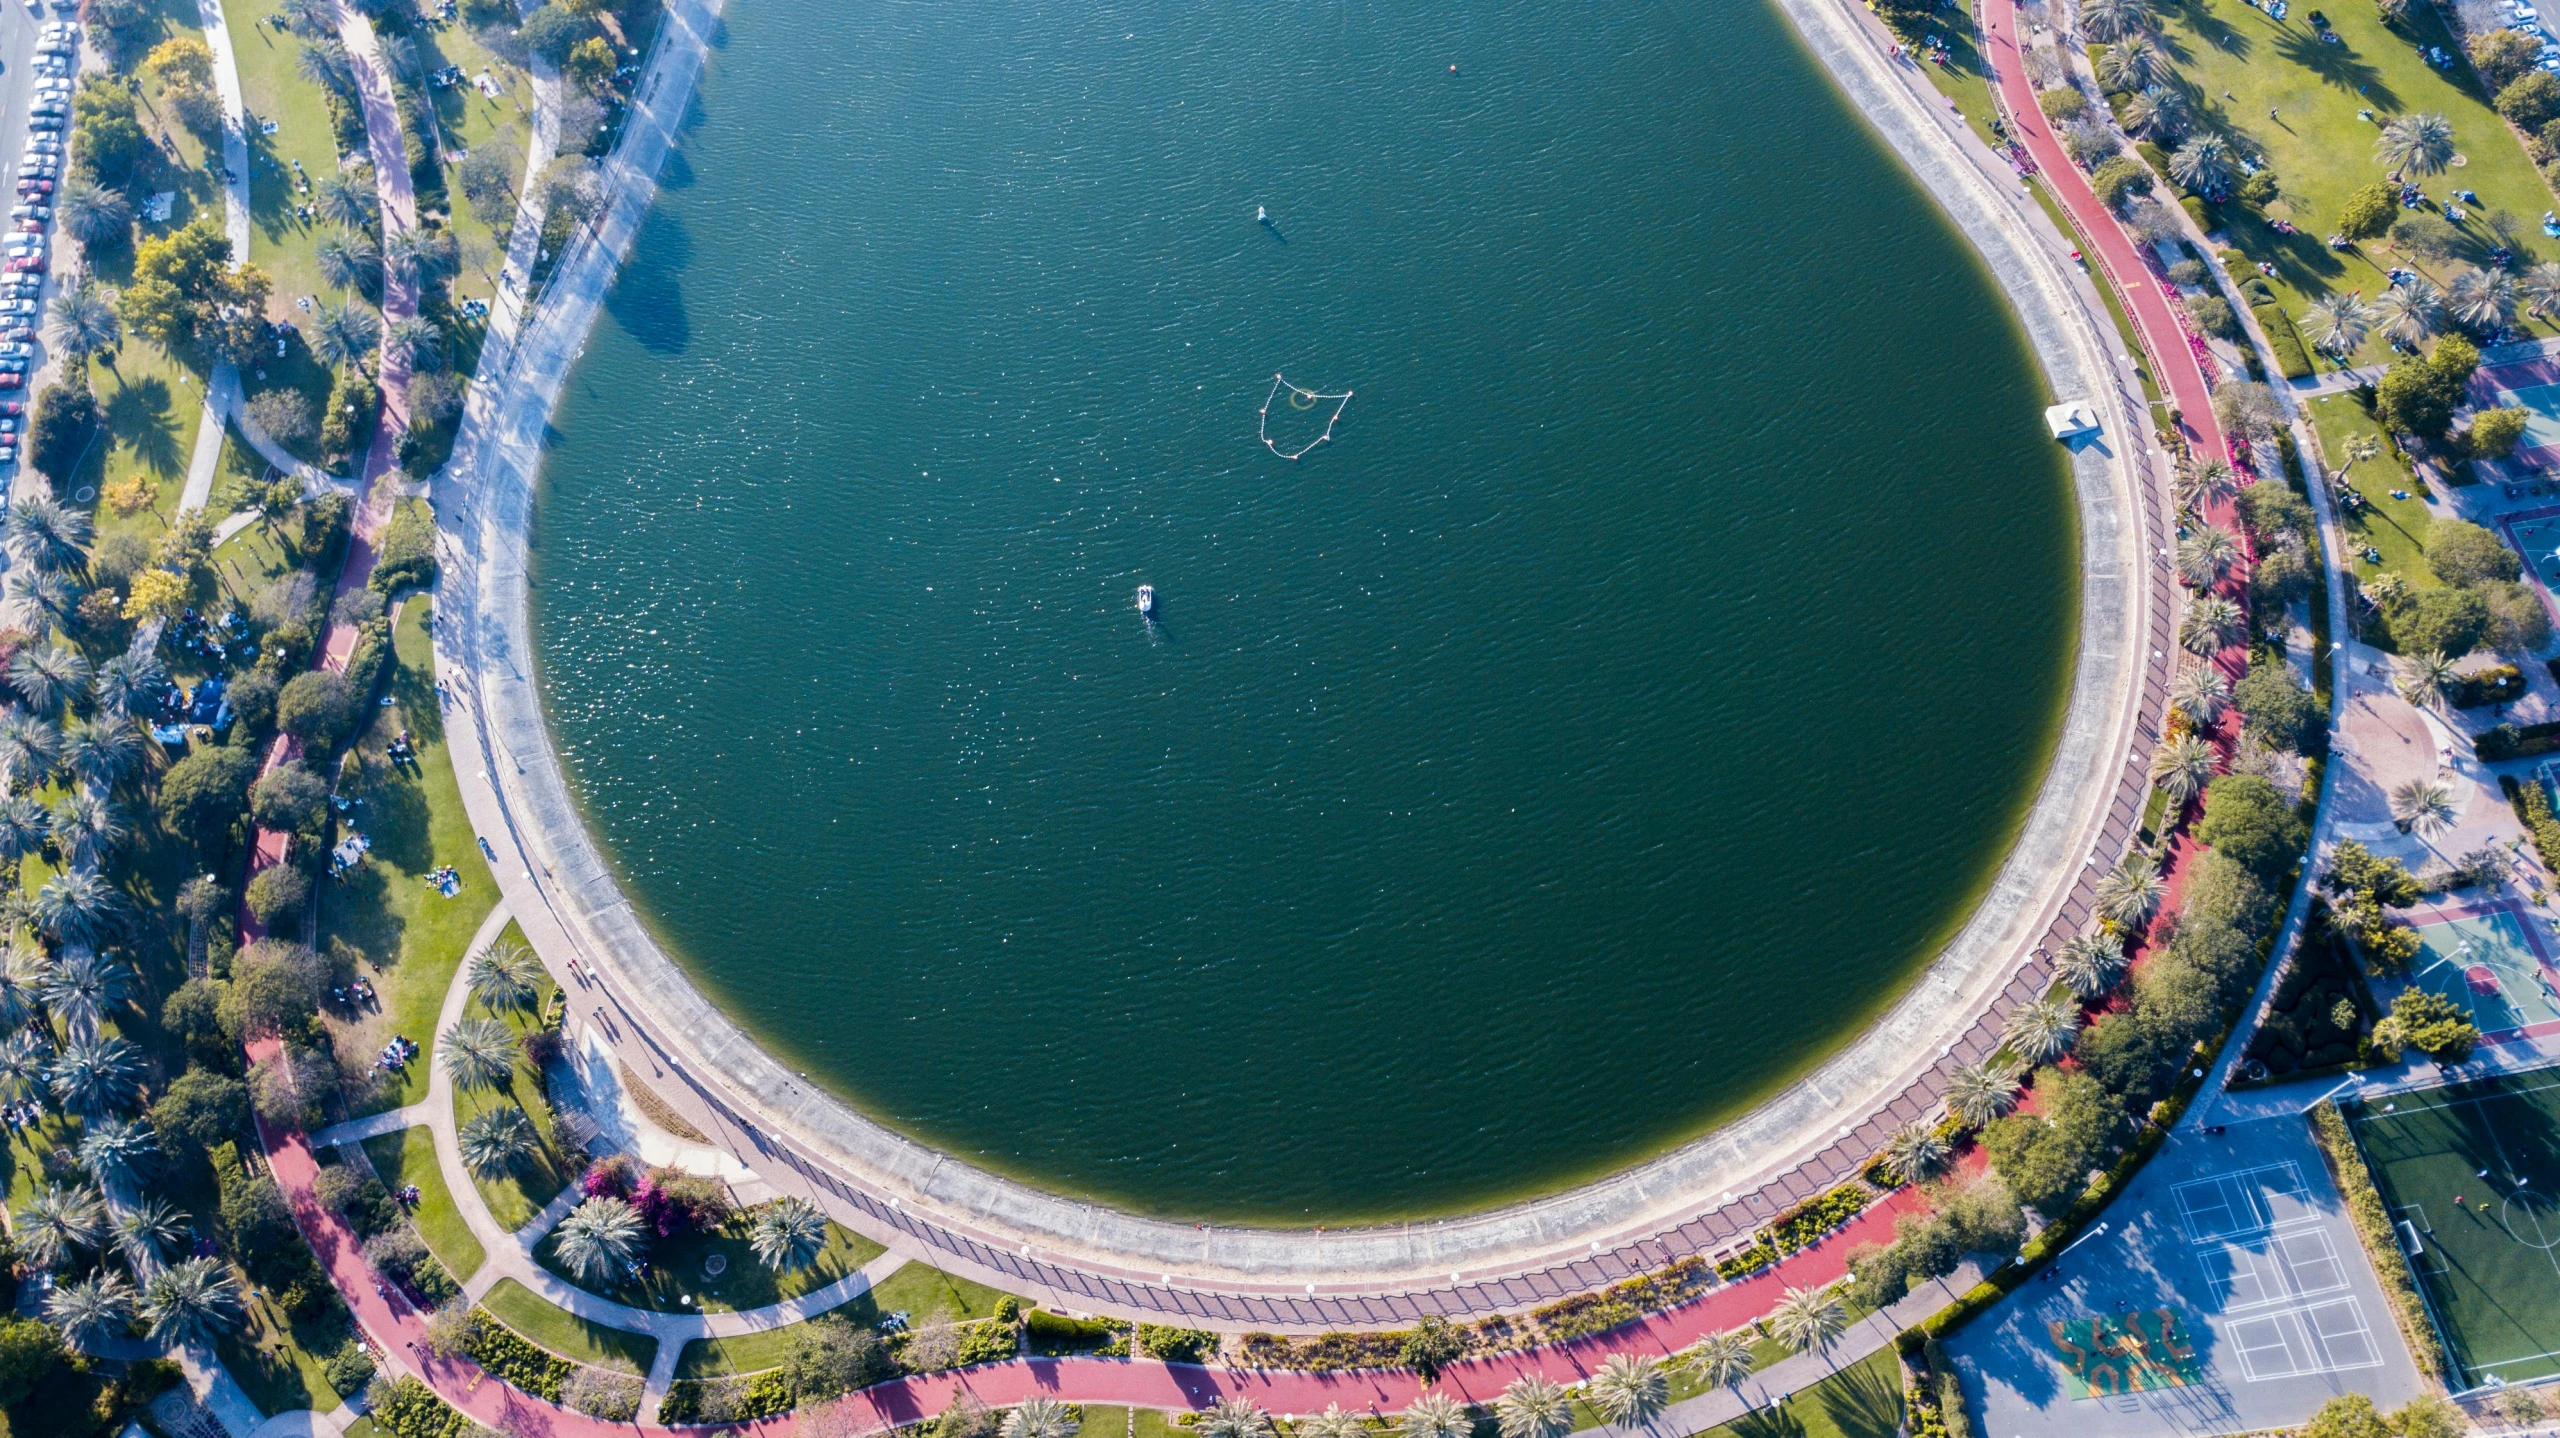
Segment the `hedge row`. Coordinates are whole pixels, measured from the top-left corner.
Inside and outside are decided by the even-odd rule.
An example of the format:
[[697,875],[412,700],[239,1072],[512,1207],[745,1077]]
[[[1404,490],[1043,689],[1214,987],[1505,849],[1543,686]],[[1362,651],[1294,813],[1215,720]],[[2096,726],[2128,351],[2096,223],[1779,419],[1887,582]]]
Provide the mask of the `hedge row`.
[[526,1340],[482,1310],[476,1308],[470,1315],[464,1338],[464,1352],[484,1369],[518,1389],[549,1401],[557,1402],[574,1365]]
[[1792,1254],[1836,1229],[1864,1210],[1870,1201],[1869,1191],[1861,1183],[1842,1184],[1782,1214],[1769,1227],[1766,1237],[1781,1254]]
[[2524,726],[2500,724],[2477,736],[2474,742],[2476,756],[2483,762],[2496,762],[2507,759],[2536,756],[2560,750],[2560,722]]
[[1128,1323],[1097,1319],[1080,1319],[1035,1308],[1025,1315],[1025,1327],[1031,1352],[1043,1356],[1058,1356],[1111,1346],[1129,1330]]
[[790,1412],[795,1401],[791,1384],[779,1369],[750,1376],[674,1382],[660,1404],[656,1420],[663,1425],[713,1425],[752,1422]]
[[2446,698],[2455,707],[2470,708],[2514,702],[2523,698],[2528,688],[2519,668],[2511,664],[2501,664],[2467,675],[2457,675],[2447,687]]
[[1409,1330],[1374,1332],[1328,1332],[1311,1339],[1300,1340],[1266,1332],[1247,1333],[1238,1340],[1231,1360],[1239,1366],[1321,1372],[1394,1369],[1403,1365],[1402,1352]]
[[368,1392],[370,1415],[376,1425],[397,1438],[465,1438],[475,1426],[468,1417],[443,1402],[416,1377],[403,1376],[395,1380],[376,1382]]
[[2509,775],[2500,775],[2500,783],[2512,807],[2524,825],[2546,869],[2560,874],[2560,819],[2555,819],[2548,795],[2539,781],[2521,782]]
[[1220,1343],[1218,1335],[1204,1331],[1141,1323],[1135,1329],[1135,1349],[1141,1354],[1168,1362],[1204,1364],[1217,1355]]
[[1649,1274],[1626,1280],[1600,1291],[1568,1297],[1535,1310],[1532,1315],[1541,1340],[1559,1343],[1620,1327],[1693,1298],[1712,1285],[1715,1275],[1703,1259],[1692,1255]]
[[2296,328],[2281,306],[2273,303],[2252,304],[2251,309],[2267,338],[2280,374],[2287,380],[2306,378],[2314,372],[2313,364]]
[[2380,1280],[2390,1295],[2409,1350],[2430,1377],[2442,1383],[2445,1376],[2444,1356],[2435,1339],[2435,1331],[2381,1197],[2335,1103],[2324,1099],[2310,1111],[2310,1125],[2332,1176],[2347,1201],[2350,1214]]

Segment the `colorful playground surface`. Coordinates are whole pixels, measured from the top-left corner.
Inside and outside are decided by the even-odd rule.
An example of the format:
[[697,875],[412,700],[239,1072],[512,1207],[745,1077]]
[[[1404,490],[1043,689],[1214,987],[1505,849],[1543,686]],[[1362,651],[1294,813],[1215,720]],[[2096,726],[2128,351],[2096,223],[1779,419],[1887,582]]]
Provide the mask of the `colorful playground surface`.
[[2191,1385],[2201,1380],[2202,1372],[2192,1339],[2192,1329],[2173,1309],[2157,1308],[2148,1311],[2051,1321],[2049,1328],[2070,1399],[2076,1400]]
[[2440,911],[2441,917],[2415,925],[2421,948],[2412,968],[2412,983],[2462,1005],[2483,1034],[2499,1034],[2560,1020],[2560,989],[2551,975],[2545,941],[2523,913],[2502,903],[2477,909]]
[[2484,369],[2474,377],[2471,387],[2473,395],[2497,404],[2523,407],[2528,413],[2527,429],[2514,457],[2518,463],[2537,466],[2560,462],[2560,358],[2546,356]]

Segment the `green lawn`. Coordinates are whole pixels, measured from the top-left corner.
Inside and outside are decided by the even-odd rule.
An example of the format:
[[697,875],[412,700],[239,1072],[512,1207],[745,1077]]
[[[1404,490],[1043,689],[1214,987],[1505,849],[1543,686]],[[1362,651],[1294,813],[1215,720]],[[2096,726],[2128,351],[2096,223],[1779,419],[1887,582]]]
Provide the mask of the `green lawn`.
[[[70,497],[86,505],[120,481],[138,475],[151,490],[151,508],[122,516],[104,504],[97,505],[98,537],[122,531],[136,532],[148,540],[164,530],[182,489],[203,402],[201,383],[155,344],[129,335],[116,353],[111,368],[102,360],[91,366],[92,389],[105,416],[105,432]],[[81,494],[94,486],[96,494]]]
[[362,1147],[382,1182],[393,1191],[410,1184],[419,1187],[420,1199],[410,1216],[428,1247],[457,1281],[467,1281],[485,1261],[485,1250],[468,1227],[442,1177],[431,1132],[423,1125],[365,1140]]
[[[779,1366],[805,1324],[796,1324],[733,1337],[690,1340],[680,1355],[674,1377],[688,1379],[700,1379],[759,1372]],[[840,1308],[829,1312],[855,1316]]]
[[651,1336],[592,1322],[554,1306],[513,1279],[502,1279],[482,1298],[482,1307],[528,1341],[571,1361],[593,1366],[604,1366],[617,1359],[629,1362],[638,1372],[646,1373],[654,1357],[657,1341]]
[[1758,1410],[1738,1420],[1706,1431],[1700,1438],[1895,1438],[1905,1414],[1897,1356],[1890,1346],[1804,1390],[1775,1408]]
[[258,1408],[269,1414],[304,1408],[324,1413],[339,1407],[341,1400],[326,1380],[320,1356],[311,1349],[324,1345],[332,1351],[345,1340],[342,1322],[333,1315],[323,1332],[297,1331],[271,1301],[263,1297],[250,1302],[243,1327],[217,1340],[217,1351],[224,1364]]
[[1924,57],[1915,61],[1941,95],[1954,101],[1957,109],[1984,144],[1999,148],[1990,126],[1998,113],[1979,51],[1977,30],[1969,23],[1932,23],[1922,27],[1917,40],[1935,34],[1948,50],[1948,62],[1942,66]]
[[[529,76],[490,53],[464,25],[435,25],[422,28],[422,58],[430,72],[447,64],[463,67],[467,83],[433,92],[449,156],[494,146],[506,153],[520,189],[525,146],[530,139],[533,96]],[[462,195],[454,164],[445,172],[452,204],[448,222],[466,259],[454,281],[454,299],[476,298],[485,302],[493,299],[503,248],[496,231],[512,219],[512,206],[495,216],[480,215]],[[486,72],[500,86],[501,94],[491,98],[468,82]]]
[[[340,792],[355,801],[346,821],[372,839],[371,862],[341,883],[322,887],[320,945],[342,941],[361,951],[384,998],[382,1011],[358,1024],[332,1018],[342,1054],[371,1056],[395,1033],[426,1045],[470,940],[498,898],[459,793],[435,701],[428,598],[413,595],[403,606],[394,633],[396,663],[387,682],[392,701],[360,743]],[[425,1095],[430,1070],[423,1060],[381,1087],[356,1112],[372,1112],[419,1102]],[[419,756],[413,769],[396,769],[385,755],[388,744],[405,727]],[[453,898],[439,893],[427,877],[445,865],[459,870],[462,888]],[[507,937],[522,943],[522,933],[510,926]]]
[[[2368,502],[2357,513],[2340,512],[2352,572],[2365,580],[2387,571],[2401,576],[2414,588],[2432,588],[2441,584],[2423,556],[2423,542],[2433,522],[2431,506],[2420,497],[2426,490],[2393,455],[2379,425],[2348,395],[2317,399],[2308,408],[2327,464],[2332,470],[2345,460],[2349,441],[2365,436],[2383,444],[2377,457],[2349,467],[2348,483]],[[2381,554],[2379,564],[2366,558],[2368,548]],[[2408,499],[2394,499],[2394,489],[2409,495]]]
[[907,1263],[876,1287],[835,1311],[862,1324],[876,1322],[880,1315],[897,1312],[909,1313],[911,1323],[919,1326],[935,1322],[974,1320],[991,1317],[998,1302],[1007,1295],[997,1290],[920,1263]]
[[[2370,4],[2321,7],[2344,43],[2320,44],[2302,6],[2283,23],[2238,0],[2182,0],[2162,13],[2162,44],[2201,115],[2245,154],[2264,156],[2278,176],[2280,194],[2262,218],[2233,203],[2217,215],[2226,236],[2253,262],[2273,263],[2278,300],[2298,322],[2307,303],[2336,290],[2358,290],[2370,299],[2389,286],[2382,270],[2395,263],[2428,271],[2441,282],[2459,263],[2478,262],[2494,243],[2482,222],[2494,210],[2513,214],[2525,235],[2516,269],[2560,255],[2560,243],[2543,238],[2538,221],[2555,200],[2511,131],[2480,94],[2467,65],[2448,75],[2426,64],[2417,46],[2459,47],[2431,6],[2412,6],[2405,33],[2393,33]],[[2425,192],[2440,205],[2458,188],[2478,193],[2464,226],[2475,252],[2448,265],[2421,265],[2373,240],[2360,251],[2333,251],[2324,244],[2352,191],[2383,177],[2372,148],[2382,124],[2398,113],[2440,111],[2452,121],[2463,164],[2424,181]],[[2356,359],[2367,363],[2390,357],[2378,335]],[[2268,219],[2290,220],[2300,232],[2286,237],[2268,227]],[[2531,324],[2537,335],[2555,332],[2551,323]]]
[[[454,1109],[458,1127],[484,1111],[519,1104],[534,1122],[542,1144],[534,1157],[521,1171],[494,1181],[474,1176],[473,1182],[495,1220],[512,1231],[533,1220],[566,1185],[573,1171],[571,1156],[564,1152],[548,1105],[543,1098],[538,1077],[520,1054],[510,1088],[492,1091],[455,1088]],[[532,1027],[529,1016],[513,1013],[502,1016],[521,1033]],[[474,1001],[465,1009],[468,1017],[487,1017],[489,1012]]]
[[[293,211],[308,200],[307,184],[337,171],[339,157],[322,89],[295,73],[302,41],[267,21],[281,7],[273,0],[226,0],[226,10],[249,123],[251,228],[251,259],[271,276],[277,313],[303,314],[293,303],[304,296],[329,293],[319,276],[311,251],[324,227],[304,222]],[[267,121],[277,125],[273,135],[261,133]]]
[[[885,1251],[883,1247],[830,1222],[828,1244],[811,1266],[777,1277],[756,1260],[749,1247],[746,1223],[740,1217],[718,1233],[659,1240],[652,1246],[650,1270],[644,1279],[619,1285],[603,1294],[631,1306],[667,1312],[734,1311],[758,1308],[791,1299],[842,1279]],[[538,1261],[567,1280],[570,1275],[556,1264],[548,1237],[535,1251]],[[706,1264],[715,1257],[724,1262],[718,1278],[708,1276]]]

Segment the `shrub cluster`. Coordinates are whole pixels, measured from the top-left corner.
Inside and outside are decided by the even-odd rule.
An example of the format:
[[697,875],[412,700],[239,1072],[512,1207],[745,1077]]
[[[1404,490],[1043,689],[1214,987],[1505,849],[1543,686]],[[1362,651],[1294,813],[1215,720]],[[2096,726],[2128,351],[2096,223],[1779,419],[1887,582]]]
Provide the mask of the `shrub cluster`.
[[[1025,1327],[1031,1352],[1043,1356],[1060,1356],[1103,1348],[1119,1340],[1129,1329],[1128,1323],[1111,1320],[1076,1318],[1035,1308],[1025,1316]],[[1247,1335],[1248,1342],[1254,1337],[1264,1335]]]
[[748,1376],[674,1382],[659,1407],[657,1421],[667,1425],[714,1425],[753,1422],[787,1413],[795,1402],[789,1383],[780,1369]]
[[390,1380],[377,1380],[368,1391],[369,1417],[394,1438],[468,1438],[475,1426],[468,1417],[446,1404],[415,1377],[403,1376]]
[[1690,1255],[1657,1271],[1621,1282],[1603,1290],[1570,1296],[1536,1309],[1530,1316],[1542,1341],[1563,1342],[1620,1327],[1651,1313],[1683,1303],[1710,1287],[1715,1277],[1704,1259]]
[[2446,689],[2446,700],[2457,708],[2472,708],[2514,702],[2524,697],[2527,687],[2520,669],[2512,664],[2499,664],[2465,675],[2457,676]]
[[534,1345],[481,1310],[473,1309],[464,1331],[463,1352],[484,1369],[522,1391],[550,1401],[557,1401],[574,1365]]
[[1264,1332],[1242,1334],[1229,1358],[1236,1366],[1324,1372],[1391,1369],[1403,1366],[1400,1357],[1408,1333],[1401,1331],[1328,1332],[1312,1338],[1300,1339]]
[[1767,1237],[1780,1254],[1792,1254],[1835,1230],[1864,1210],[1870,1200],[1869,1191],[1858,1182],[1838,1186],[1783,1213],[1768,1226]]
[[2391,1297],[2407,1346],[2421,1368],[2431,1377],[2441,1382],[2445,1374],[2444,1358],[2406,1256],[2384,1204],[2336,1103],[2325,1099],[2311,1108],[2310,1126],[2380,1280]]
[[2502,775],[2500,781],[2511,805],[2523,823],[2546,870],[2560,873],[2560,819],[2555,818],[2548,795],[2539,782],[2520,783],[2514,776]]
[[1134,1346],[1139,1354],[1168,1362],[1204,1364],[1217,1355],[1220,1345],[1219,1335],[1206,1331],[1139,1323],[1135,1330]]
[[2326,903],[2315,899],[2289,967],[2271,997],[2269,1012],[2252,1035],[2244,1055],[2270,1079],[2296,1077],[2306,1073],[2361,1064],[2367,1059],[2366,1036],[2371,1020],[2365,984],[2331,924]]

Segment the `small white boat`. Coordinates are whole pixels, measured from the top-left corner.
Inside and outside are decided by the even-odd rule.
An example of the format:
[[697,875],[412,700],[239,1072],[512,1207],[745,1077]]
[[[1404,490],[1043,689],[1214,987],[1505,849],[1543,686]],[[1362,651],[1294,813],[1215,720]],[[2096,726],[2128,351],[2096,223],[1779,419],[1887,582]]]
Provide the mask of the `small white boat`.
[[1266,207],[1258,205],[1256,218],[1259,223],[1269,224],[1269,221]]
[[1143,615],[1151,618],[1155,607],[1154,591],[1151,585],[1143,584],[1137,587],[1135,599],[1137,609]]

